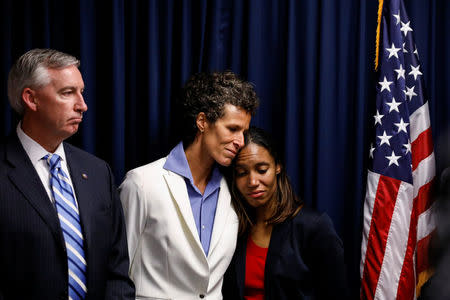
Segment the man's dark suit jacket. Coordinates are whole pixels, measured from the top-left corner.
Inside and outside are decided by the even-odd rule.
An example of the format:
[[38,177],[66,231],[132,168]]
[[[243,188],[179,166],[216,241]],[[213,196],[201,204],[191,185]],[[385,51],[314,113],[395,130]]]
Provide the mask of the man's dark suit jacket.
[[[334,231],[332,223],[328,216],[324,214],[320,215],[304,206],[294,218],[277,225],[273,229],[266,260],[264,276],[265,300],[323,299],[346,299],[346,275],[342,242]],[[245,270],[247,235],[239,238],[234,256],[224,278],[223,291],[224,300],[233,300],[244,299]]]
[[[64,240],[56,211],[36,171],[15,133],[0,149],[0,300],[22,299],[68,299],[68,274],[67,257]],[[87,299],[134,299],[134,286],[128,275],[129,262],[122,208],[114,185],[111,170],[105,162],[65,142],[64,146],[67,162],[78,203],[85,244],[85,257],[87,261]]]

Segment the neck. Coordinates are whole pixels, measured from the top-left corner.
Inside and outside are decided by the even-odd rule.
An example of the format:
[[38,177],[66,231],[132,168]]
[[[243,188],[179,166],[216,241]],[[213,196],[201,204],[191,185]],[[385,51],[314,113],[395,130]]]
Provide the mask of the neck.
[[47,152],[53,153],[57,148],[64,140],[56,140],[49,134],[42,134],[43,130],[38,126],[33,125],[36,122],[31,122],[25,115],[21,122],[21,128],[25,134],[42,146]]
[[268,217],[271,217],[275,208],[273,204],[274,204],[276,200],[272,198],[271,200],[270,200],[264,205],[255,209],[255,223],[258,224],[266,224],[266,220],[270,218]]
[[188,163],[194,182],[197,187],[203,193],[209,180],[211,176],[212,170],[214,164],[214,160],[205,153],[200,146],[200,143],[197,138],[193,143],[186,148],[185,153]]

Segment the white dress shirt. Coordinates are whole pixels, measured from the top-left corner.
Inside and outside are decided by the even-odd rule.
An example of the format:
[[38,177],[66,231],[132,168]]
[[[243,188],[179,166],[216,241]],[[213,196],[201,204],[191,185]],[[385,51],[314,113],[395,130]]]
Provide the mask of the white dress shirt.
[[[17,135],[21,143],[32,163],[48,195],[51,202],[54,203],[54,200],[51,192],[50,179],[51,175],[49,166],[44,158],[45,155],[49,154],[49,152],[43,148],[40,144],[35,141],[24,132],[21,127],[21,122],[17,125],[16,131]],[[61,158],[61,167],[63,171],[67,174],[71,186],[73,191],[74,191],[72,182],[68,168],[63,143],[61,143],[57,148],[53,154],[58,154]],[[74,193],[74,197],[77,204],[75,192]]]

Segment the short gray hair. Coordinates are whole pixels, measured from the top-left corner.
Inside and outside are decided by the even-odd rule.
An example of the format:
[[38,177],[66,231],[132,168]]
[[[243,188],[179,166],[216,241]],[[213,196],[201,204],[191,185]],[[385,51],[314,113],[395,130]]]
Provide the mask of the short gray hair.
[[9,72],[8,81],[8,96],[11,107],[20,115],[23,115],[24,109],[22,98],[22,93],[25,88],[39,88],[44,86],[50,82],[50,78],[47,71],[48,68],[59,69],[74,65],[79,68],[80,61],[73,56],[53,49],[32,49],[21,56],[14,64]]

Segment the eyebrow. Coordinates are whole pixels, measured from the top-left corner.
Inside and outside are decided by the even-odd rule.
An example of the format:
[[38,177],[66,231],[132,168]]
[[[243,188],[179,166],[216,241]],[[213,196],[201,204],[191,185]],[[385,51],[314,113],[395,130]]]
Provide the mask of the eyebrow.
[[[257,164],[256,162],[256,167],[265,166],[270,166],[270,163],[266,162],[258,162]],[[244,167],[248,165],[246,164],[242,164],[236,163],[235,167],[245,168]]]

